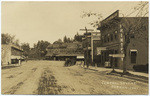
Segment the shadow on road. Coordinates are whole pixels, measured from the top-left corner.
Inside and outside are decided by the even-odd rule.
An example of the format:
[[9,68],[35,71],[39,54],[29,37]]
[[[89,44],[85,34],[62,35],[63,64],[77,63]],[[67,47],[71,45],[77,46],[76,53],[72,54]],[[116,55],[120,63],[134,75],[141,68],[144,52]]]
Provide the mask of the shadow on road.
[[122,74],[122,72],[116,72],[118,71],[113,72],[103,71],[99,71],[95,69],[85,68],[83,69],[88,70],[95,71],[96,73],[96,70],[98,74],[101,75],[111,75],[118,76],[124,78],[130,79],[142,82],[147,83],[148,83],[148,77],[137,75],[136,75],[129,73],[125,75]]
[[119,76],[125,78],[134,80],[146,83],[148,83],[148,77],[147,77],[136,75],[129,73],[124,75],[120,72],[115,72],[117,71],[113,72],[107,73],[107,75],[112,75]]
[[21,66],[4,66],[0,69],[7,69],[19,67]]

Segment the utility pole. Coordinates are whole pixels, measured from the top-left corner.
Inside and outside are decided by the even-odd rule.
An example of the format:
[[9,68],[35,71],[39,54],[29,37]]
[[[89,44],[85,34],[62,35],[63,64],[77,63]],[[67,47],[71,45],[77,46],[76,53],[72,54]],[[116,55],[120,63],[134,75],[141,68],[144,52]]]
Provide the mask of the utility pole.
[[85,26],[85,29],[80,29],[80,31],[86,31],[85,38],[86,41],[85,42],[87,48],[86,49],[84,54],[86,55],[85,60],[86,58],[85,62],[86,60],[85,64],[86,63],[88,69],[89,64],[89,60],[86,59],[90,59],[89,58],[88,54],[89,56],[88,51],[89,53],[88,49],[89,45],[88,47],[88,43],[91,43],[87,41],[87,35],[88,31],[95,31],[92,29],[87,29]]
[[86,31],[87,34],[88,32],[89,31],[95,31],[92,29],[87,29],[85,26],[85,29],[80,29],[80,31]]

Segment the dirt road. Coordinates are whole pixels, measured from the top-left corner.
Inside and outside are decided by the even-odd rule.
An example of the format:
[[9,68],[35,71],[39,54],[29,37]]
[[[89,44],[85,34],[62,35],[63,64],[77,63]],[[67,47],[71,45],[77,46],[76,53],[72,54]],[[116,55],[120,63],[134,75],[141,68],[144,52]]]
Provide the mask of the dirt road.
[[64,62],[62,61],[28,61],[27,63],[25,62],[20,66],[18,67],[2,69],[2,78],[1,83],[2,81],[2,86],[1,88],[2,94],[148,94],[148,83],[146,83],[125,78],[117,76],[111,75],[106,75],[106,72],[104,71],[99,72],[94,70],[85,69],[81,67],[76,65],[68,67],[64,67]]

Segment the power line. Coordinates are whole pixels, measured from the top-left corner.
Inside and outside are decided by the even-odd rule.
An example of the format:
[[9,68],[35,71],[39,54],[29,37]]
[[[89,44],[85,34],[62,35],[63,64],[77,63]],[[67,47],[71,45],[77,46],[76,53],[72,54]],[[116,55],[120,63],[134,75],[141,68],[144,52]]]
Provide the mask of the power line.
[[140,9],[145,7],[148,3],[147,1],[146,3],[142,5],[138,8],[133,11],[126,16],[127,17],[131,15]]

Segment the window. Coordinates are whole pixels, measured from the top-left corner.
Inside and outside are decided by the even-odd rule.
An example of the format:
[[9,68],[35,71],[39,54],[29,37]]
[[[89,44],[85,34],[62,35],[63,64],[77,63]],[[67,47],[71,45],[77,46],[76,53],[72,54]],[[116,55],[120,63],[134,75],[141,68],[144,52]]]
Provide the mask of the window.
[[101,42],[104,43],[104,36],[101,37]]
[[109,35],[111,36],[111,41],[113,41],[113,34]]
[[136,51],[131,51],[131,63],[136,63],[136,59],[137,53]]
[[107,42],[106,38],[107,40],[106,36],[107,38],[107,36],[105,34],[104,41],[105,42]]
[[108,43],[110,40],[110,34],[108,34],[107,39]]
[[107,37],[107,41],[109,42],[109,37]]
[[115,36],[115,40],[119,39],[117,38],[117,34],[115,32],[114,38]]
[[134,38],[134,34],[133,34],[129,37]]
[[116,50],[114,50],[115,54],[118,54],[118,51]]

